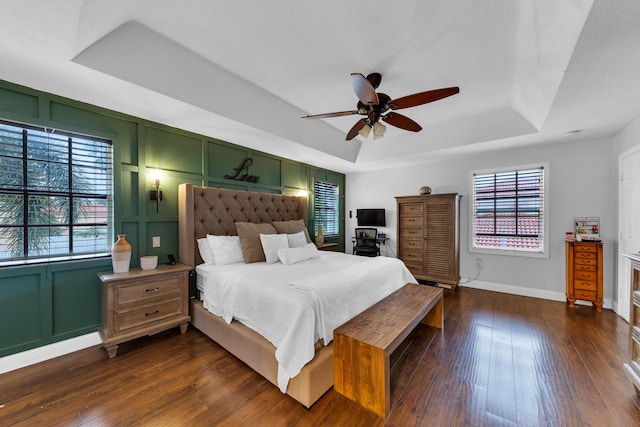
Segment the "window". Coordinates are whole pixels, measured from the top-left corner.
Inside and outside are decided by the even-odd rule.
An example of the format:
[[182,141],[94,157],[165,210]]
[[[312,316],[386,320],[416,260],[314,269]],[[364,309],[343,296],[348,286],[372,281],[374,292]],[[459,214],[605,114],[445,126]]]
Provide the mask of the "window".
[[316,227],[322,226],[324,235],[339,235],[339,185],[320,181],[315,181],[314,186],[314,215]]
[[108,140],[0,121],[0,217],[0,264],[57,260],[107,254],[111,245],[112,225],[112,144]]
[[537,256],[545,256],[545,241],[547,224],[545,222],[545,172],[549,169],[544,164],[496,171],[477,171],[472,174],[472,184],[471,225],[472,233],[470,250],[476,252],[491,252],[510,251],[511,254]]

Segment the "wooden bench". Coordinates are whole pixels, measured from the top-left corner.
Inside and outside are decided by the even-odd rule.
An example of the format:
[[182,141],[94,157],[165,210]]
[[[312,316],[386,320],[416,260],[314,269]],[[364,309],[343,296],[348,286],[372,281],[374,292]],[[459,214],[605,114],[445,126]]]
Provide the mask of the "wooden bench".
[[443,289],[414,284],[407,284],[347,322],[334,331],[334,389],[348,398],[371,410],[384,419],[390,410],[390,355],[420,322],[439,328],[443,328]]

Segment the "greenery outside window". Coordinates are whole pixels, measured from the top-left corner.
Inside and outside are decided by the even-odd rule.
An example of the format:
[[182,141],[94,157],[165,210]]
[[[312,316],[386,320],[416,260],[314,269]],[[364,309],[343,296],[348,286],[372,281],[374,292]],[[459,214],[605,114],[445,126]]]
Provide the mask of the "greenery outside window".
[[470,252],[500,253],[527,256],[547,257],[548,224],[546,220],[548,210],[546,176],[549,165],[539,164],[488,171],[476,171],[472,173],[471,182],[472,192],[471,215],[470,213],[472,235],[470,241]]
[[337,236],[339,233],[339,185],[331,183],[319,181],[314,181],[314,219],[317,233],[318,227],[322,226],[324,236]]
[[0,121],[0,265],[82,258],[107,255],[112,242],[112,141],[61,131]]

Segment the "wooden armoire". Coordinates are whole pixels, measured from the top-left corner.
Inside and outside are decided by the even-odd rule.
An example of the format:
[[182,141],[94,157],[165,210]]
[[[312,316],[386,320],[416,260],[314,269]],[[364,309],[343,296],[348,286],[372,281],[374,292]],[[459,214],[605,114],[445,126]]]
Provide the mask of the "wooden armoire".
[[460,195],[454,193],[411,196],[397,196],[397,255],[405,264],[416,279],[434,283],[439,286],[454,289],[460,281],[460,271],[459,264],[460,256],[459,239]]

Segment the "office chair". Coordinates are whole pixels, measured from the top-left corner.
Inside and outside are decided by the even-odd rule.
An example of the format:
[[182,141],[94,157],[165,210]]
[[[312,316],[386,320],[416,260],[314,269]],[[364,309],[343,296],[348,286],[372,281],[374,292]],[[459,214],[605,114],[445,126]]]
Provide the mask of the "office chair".
[[353,254],[356,255],[374,257],[380,255],[380,249],[376,240],[377,234],[377,228],[368,228],[362,227],[355,229],[355,244],[353,248]]

